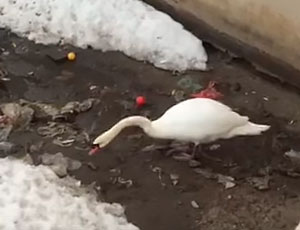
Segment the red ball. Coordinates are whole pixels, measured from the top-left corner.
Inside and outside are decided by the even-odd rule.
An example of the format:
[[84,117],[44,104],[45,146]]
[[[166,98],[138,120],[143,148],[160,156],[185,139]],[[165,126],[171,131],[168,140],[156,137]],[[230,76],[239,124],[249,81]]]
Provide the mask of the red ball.
[[142,106],[146,104],[146,100],[145,97],[141,96],[137,96],[139,97],[136,97],[136,102],[137,106]]

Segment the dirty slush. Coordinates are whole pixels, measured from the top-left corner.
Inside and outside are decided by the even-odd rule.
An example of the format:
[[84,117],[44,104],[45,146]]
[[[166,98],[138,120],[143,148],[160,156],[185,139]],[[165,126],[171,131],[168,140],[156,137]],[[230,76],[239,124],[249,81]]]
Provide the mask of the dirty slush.
[[[207,47],[214,70],[209,72],[189,72],[180,76],[154,68],[150,65],[132,60],[117,52],[100,53],[90,49],[82,50],[66,46],[62,47],[37,45],[1,29],[0,33],[1,43],[1,111],[0,152],[2,157],[10,155],[20,158],[24,157],[35,164],[48,165],[60,178],[71,174],[88,186],[92,184],[98,192],[99,197],[109,202],[118,202],[126,206],[127,219],[144,230],[221,229],[225,230],[240,229],[270,230],[293,229],[299,220],[300,164],[300,147],[298,141],[300,127],[293,115],[299,109],[300,99],[297,94],[263,78],[246,64],[212,48]],[[249,115],[252,120],[272,124],[272,131],[260,137],[240,137],[225,141],[221,141],[205,146],[205,151],[212,157],[202,159],[201,163],[193,162],[186,162],[184,153],[172,156],[168,154],[170,149],[185,152],[187,147],[176,143],[154,140],[147,137],[137,128],[126,129],[112,144],[97,155],[92,157],[87,154],[91,146],[91,140],[123,117],[135,114],[143,115],[153,119],[159,116],[170,106],[186,98],[204,88],[210,80],[215,80],[219,91],[223,94],[222,100],[240,113]],[[68,62],[60,59],[71,49],[77,53],[77,62]],[[135,99],[137,95],[146,95],[147,105],[140,108],[135,107]]]

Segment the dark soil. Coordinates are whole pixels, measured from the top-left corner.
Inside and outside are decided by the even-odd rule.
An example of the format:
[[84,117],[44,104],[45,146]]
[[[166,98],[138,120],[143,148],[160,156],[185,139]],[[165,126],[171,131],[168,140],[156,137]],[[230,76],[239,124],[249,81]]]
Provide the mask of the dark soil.
[[[300,113],[300,97],[296,91],[256,72],[242,60],[233,58],[207,45],[210,65],[215,69],[209,72],[189,72],[183,75],[176,76],[169,72],[159,70],[148,64],[135,61],[117,52],[104,53],[90,49],[82,50],[70,47],[63,47],[64,51],[75,51],[78,59],[74,62],[61,61],[57,63],[47,56],[50,52],[57,53],[60,48],[56,46],[47,46],[37,45],[3,30],[0,33],[0,46],[4,51],[0,56],[12,80],[1,83],[1,102],[14,101],[21,98],[61,105],[69,101],[85,99],[91,97],[98,97],[102,102],[85,113],[78,115],[72,123],[80,129],[87,131],[92,139],[125,116],[136,114],[145,114],[152,119],[159,117],[168,107],[176,103],[171,93],[173,89],[178,89],[177,81],[189,75],[196,83],[206,86],[210,80],[216,80],[220,91],[225,95],[223,101],[243,114],[249,116],[254,122],[272,124],[272,129],[261,136],[251,137],[241,137],[219,142],[220,146],[217,150],[205,150],[213,157],[220,158],[222,162],[206,159],[202,159],[200,169],[217,173],[235,178],[236,187],[225,189],[224,185],[213,179],[209,179],[198,173],[185,162],[179,162],[165,155],[163,151],[141,152],[143,148],[151,144],[160,144],[165,142],[151,139],[142,134],[141,130],[133,128],[124,131],[110,145],[97,155],[90,157],[86,152],[73,147],[65,148],[54,145],[51,139],[44,139],[35,132],[40,125],[45,125],[44,121],[36,121],[31,124],[32,131],[16,132],[11,135],[10,141],[20,144],[24,148],[30,144],[35,144],[42,140],[46,143],[39,153],[56,153],[60,151],[67,156],[82,161],[85,165],[73,174],[77,178],[86,184],[96,181],[101,187],[101,195],[107,202],[118,202],[125,205],[128,219],[144,230],[181,230],[186,229],[227,230],[239,229],[244,230],[267,230],[294,229],[300,218],[300,180],[297,176],[295,166],[284,156],[284,152],[290,149],[300,150],[299,138],[300,126],[298,120]],[[248,181],[253,181],[253,177],[270,178],[269,189],[259,190]],[[111,169],[119,169],[121,177],[132,180],[133,184],[130,188],[113,182],[116,173]],[[138,94],[147,97],[148,105],[140,110],[131,105]],[[179,174],[179,183],[175,186],[170,179],[170,174]],[[91,161],[97,168],[93,169],[86,164]],[[34,159],[39,154],[33,152]],[[158,173],[161,169],[161,181]],[[91,85],[97,88],[90,90]]]

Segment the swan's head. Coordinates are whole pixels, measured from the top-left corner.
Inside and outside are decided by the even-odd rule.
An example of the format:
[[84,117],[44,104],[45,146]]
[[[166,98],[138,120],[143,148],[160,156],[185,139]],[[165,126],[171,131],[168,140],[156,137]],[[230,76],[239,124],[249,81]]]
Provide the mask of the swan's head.
[[103,134],[99,136],[94,140],[92,148],[89,153],[89,155],[93,155],[97,153],[101,149],[105,147],[105,146],[109,144],[112,138],[111,137],[108,133],[103,133]]

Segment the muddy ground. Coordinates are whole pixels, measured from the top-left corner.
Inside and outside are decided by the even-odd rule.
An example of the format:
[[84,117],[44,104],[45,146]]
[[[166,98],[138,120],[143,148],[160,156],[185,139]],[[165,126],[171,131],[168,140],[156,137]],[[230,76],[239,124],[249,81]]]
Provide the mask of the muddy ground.
[[[22,155],[28,151],[28,146],[44,141],[43,147],[37,152],[29,152],[35,160],[39,154],[47,152],[52,154],[60,152],[71,158],[80,160],[84,164],[81,168],[71,174],[86,184],[96,181],[101,187],[100,197],[109,202],[118,202],[125,205],[129,220],[144,230],[178,230],[187,229],[224,230],[240,229],[247,230],[267,230],[294,229],[300,218],[300,204],[299,200],[300,180],[296,164],[283,154],[290,149],[300,150],[298,117],[300,112],[300,98],[296,90],[283,85],[255,71],[242,60],[233,58],[205,44],[209,54],[209,63],[214,69],[209,72],[189,72],[183,75],[176,75],[155,68],[149,64],[135,61],[117,52],[104,53],[90,49],[86,50],[64,47],[65,52],[72,50],[77,52],[77,60],[73,62],[62,61],[56,62],[49,58],[49,54],[60,54],[58,47],[37,45],[1,29],[0,34],[1,60],[8,72],[10,80],[1,83],[1,102],[15,101],[21,98],[33,101],[41,101],[61,106],[70,101],[81,100],[92,97],[100,98],[100,103],[87,112],[79,114],[74,120],[69,122],[79,130],[85,130],[92,139],[123,117],[134,114],[146,115],[152,119],[157,118],[170,106],[177,103],[171,93],[174,89],[181,90],[177,83],[183,78],[190,77],[194,82],[204,86],[211,80],[218,81],[218,89],[226,96],[221,100],[236,109],[242,114],[248,115],[253,121],[272,125],[272,129],[260,137],[241,137],[219,142],[206,146],[206,152],[222,161],[202,158],[200,168],[191,168],[187,162],[177,161],[162,151],[141,152],[143,148],[152,144],[165,144],[166,142],[149,139],[138,128],[131,128],[126,130],[106,148],[96,156],[89,157],[86,150],[80,150],[73,145],[69,147],[60,147],[54,144],[51,138],[44,138],[37,134],[37,128],[46,124],[46,120],[34,120],[30,126],[31,131],[14,132],[9,140],[21,146],[16,155]],[[215,175],[219,174],[234,177],[232,188],[226,188],[218,179],[210,178],[209,172]],[[149,104],[140,110],[131,105],[137,95],[145,95]],[[133,185],[128,187],[115,181],[117,176],[133,181]],[[174,174],[179,175],[178,184],[174,185],[170,177],[174,178]],[[216,145],[221,145],[216,149],[209,148]],[[92,168],[88,163],[93,162]]]

